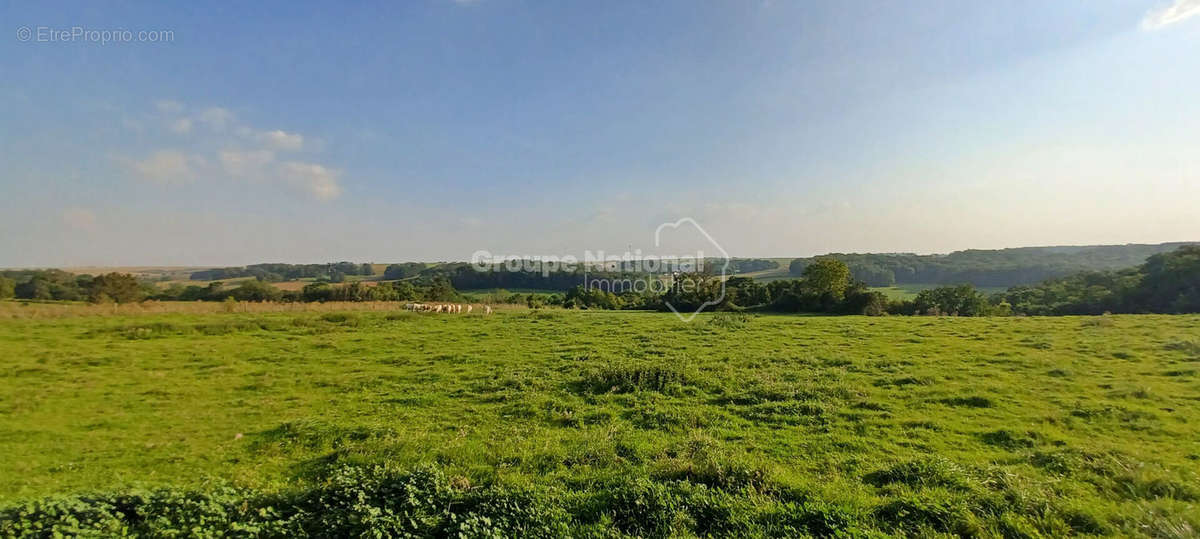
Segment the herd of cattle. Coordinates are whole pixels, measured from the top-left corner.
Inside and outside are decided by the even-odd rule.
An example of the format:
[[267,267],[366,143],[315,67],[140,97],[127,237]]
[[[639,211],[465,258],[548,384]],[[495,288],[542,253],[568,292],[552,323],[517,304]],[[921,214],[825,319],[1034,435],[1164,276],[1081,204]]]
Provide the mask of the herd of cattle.
[[[452,313],[471,313],[473,309],[473,305],[469,304],[434,304],[412,303],[408,303],[404,306],[407,311],[421,312]],[[482,310],[483,314],[492,314],[492,308],[487,305],[483,305]]]

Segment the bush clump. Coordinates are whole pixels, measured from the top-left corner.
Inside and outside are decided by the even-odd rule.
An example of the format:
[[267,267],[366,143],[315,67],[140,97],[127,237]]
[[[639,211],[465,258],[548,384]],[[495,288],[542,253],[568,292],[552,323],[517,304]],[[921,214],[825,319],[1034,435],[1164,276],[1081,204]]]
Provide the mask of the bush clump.
[[692,385],[692,379],[679,367],[662,362],[650,363],[632,362],[620,363],[614,362],[591,370],[585,373],[581,383],[582,388],[594,393],[626,393],[640,391],[651,391],[668,394],[676,393],[685,386]]

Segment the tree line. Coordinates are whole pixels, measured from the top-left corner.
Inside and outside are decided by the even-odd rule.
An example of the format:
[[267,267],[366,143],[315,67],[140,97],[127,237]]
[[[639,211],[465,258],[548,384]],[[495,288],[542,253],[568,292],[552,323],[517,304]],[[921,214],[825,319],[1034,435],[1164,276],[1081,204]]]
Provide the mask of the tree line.
[[[1126,268],[1139,264],[1153,255],[1173,250],[1187,243],[1166,243],[1154,245],[1131,244],[1127,245],[1070,247],[1034,247],[993,250],[964,250],[943,255],[889,254],[848,254],[838,253],[827,255],[848,264],[853,277],[871,286],[883,287],[898,284],[971,284],[982,287],[1008,287],[1031,284],[1084,271],[1105,271]],[[813,262],[816,258],[796,258],[789,266],[790,274],[800,276],[807,265]]]
[[443,275],[414,281],[382,282],[370,285],[360,282],[343,285],[322,281],[312,283],[297,291],[279,289],[263,279],[247,279],[230,286],[219,280],[203,286],[174,284],[164,289],[125,273],[110,273],[96,276],[75,274],[56,269],[44,270],[0,271],[0,299],[45,300],[131,303],[146,300],[169,301],[224,301],[230,299],[242,301],[314,302],[321,301],[453,301],[461,298],[459,293]]
[[282,290],[263,280],[255,279],[242,281],[233,286],[228,286],[219,281],[210,283],[206,286],[191,285],[186,287],[175,285],[146,298],[163,301],[241,301],[264,302],[389,301],[456,301],[462,298],[445,277],[436,277],[428,280],[368,283],[356,282],[342,285],[328,282],[313,282],[298,290]]
[[152,284],[140,281],[132,275],[115,272],[97,276],[87,275],[79,275],[56,269],[46,270],[18,270],[0,271],[0,299],[12,298],[34,300],[87,301],[95,303],[106,302],[117,302],[124,303],[140,301],[157,290]]
[[1200,313],[1200,246],[1183,246],[1172,252],[1153,255],[1141,265],[1123,270],[1082,272],[1066,277],[1048,280],[1035,286],[1022,286],[1011,288],[997,298],[1012,306],[1014,312],[1036,315],[1123,313]]
[[277,282],[308,278],[326,279],[332,282],[342,282],[347,275],[371,276],[375,273],[372,264],[366,263],[359,264],[345,261],[325,264],[297,264],[269,263],[255,264],[247,266],[218,268],[195,271],[190,274],[189,279],[197,281],[210,281],[250,277],[269,282]]
[[1142,265],[1118,271],[1090,271],[1045,281],[1038,285],[1013,287],[1005,292],[987,295],[970,283],[922,289],[912,300],[895,300],[869,288],[867,283],[855,278],[849,265],[835,257],[819,257],[806,264],[798,278],[761,283],[742,277],[728,278],[722,290],[719,277],[702,274],[682,276],[663,294],[616,293],[578,286],[567,293],[563,305],[567,307],[614,309],[630,308],[667,310],[669,305],[680,311],[691,310],[708,303],[716,310],[752,310],[774,312],[800,312],[833,314],[994,316],[1017,315],[1086,315],[1107,313],[1200,313],[1200,246],[1185,245],[1173,251],[1150,256]]
[[[921,290],[913,300],[894,300],[869,288],[868,283],[855,277],[851,266],[835,256],[819,257],[805,264],[798,278],[761,283],[747,277],[723,277],[706,272],[662,277],[664,290],[607,289],[581,285],[583,272],[479,272],[466,264],[422,268],[409,279],[368,284],[359,281],[345,285],[316,281],[297,291],[281,290],[260,277],[229,286],[217,281],[204,286],[175,284],[163,290],[128,274],[78,275],[59,270],[0,271],[0,298],[130,303],[147,299],[190,301],[456,301],[461,299],[460,289],[503,288],[554,289],[545,283],[572,284],[560,294],[507,295],[496,301],[523,302],[534,308],[547,305],[591,309],[619,309],[692,310],[704,305],[716,310],[748,310],[842,314],[962,315],[1052,315],[1118,313],[1200,313],[1200,246],[1184,245],[1173,251],[1153,255],[1136,267],[1110,271],[1086,271],[1043,281],[1037,285],[1012,287],[1004,292],[987,295],[968,283]],[[590,279],[624,280],[649,277],[614,273],[589,274]]]

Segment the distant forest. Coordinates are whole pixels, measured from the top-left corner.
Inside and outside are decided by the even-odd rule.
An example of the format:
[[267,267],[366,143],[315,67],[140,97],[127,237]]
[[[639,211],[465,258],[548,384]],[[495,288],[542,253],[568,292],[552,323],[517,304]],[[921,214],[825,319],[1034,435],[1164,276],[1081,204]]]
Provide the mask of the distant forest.
[[190,280],[201,281],[209,281],[249,277],[253,277],[263,281],[276,282],[307,278],[320,278],[339,283],[346,275],[373,275],[373,268],[369,263],[358,264],[350,262],[338,262],[326,264],[297,264],[269,263],[257,264],[241,267],[230,267],[202,270],[191,273]]
[[[835,253],[822,256],[838,259],[849,266],[853,278],[870,286],[881,287],[899,284],[931,284],[938,285],[971,284],[978,287],[1003,288],[1037,283],[1083,271],[1104,271],[1128,268],[1141,264],[1153,255],[1171,251],[1193,242],[1177,242],[1151,245],[1140,244],[1093,246],[1031,247],[994,250],[965,250],[942,255],[890,254],[851,254]],[[819,257],[794,259],[788,270],[794,276],[802,275],[806,267]]]
[[[78,275],[56,269],[0,271],[0,299],[77,301],[127,303],[146,299],[196,301],[451,301],[462,298],[458,291],[482,289],[556,291],[552,294],[510,294],[500,301],[605,309],[663,309],[668,303],[677,306],[711,304],[717,309],[843,314],[1051,315],[1119,313],[1200,313],[1200,245],[1179,243],[1156,245],[1022,248],[991,251],[971,250],[942,255],[838,254],[793,261],[789,269],[796,276],[765,283],[737,275],[724,280],[712,270],[662,279],[676,283],[667,291],[583,287],[585,271],[478,271],[468,263],[408,263],[388,265],[380,282],[339,285],[346,275],[372,275],[372,265],[344,262],[329,264],[265,264],[194,272],[193,279],[254,277],[227,288],[220,280],[210,280],[203,286],[175,283],[164,289],[130,274]],[[869,287],[891,283],[942,284],[920,292],[914,300],[896,301]],[[587,271],[587,282],[622,283],[647,277],[632,273]],[[774,260],[737,258],[732,265],[739,272],[761,271],[778,267]],[[280,290],[269,282],[297,278],[314,279],[301,290]],[[974,287],[1005,287],[1005,292],[987,294]],[[692,290],[678,287],[683,281],[698,284]]]
[[[919,255],[908,253],[836,253],[815,257],[792,259],[787,272],[794,277],[802,276],[805,268],[819,258],[833,258],[843,262],[850,268],[852,278],[873,288],[907,284],[936,285],[968,284],[986,288],[1006,288],[1037,283],[1086,271],[1107,271],[1135,267],[1151,256],[1194,243],[1178,243],[1089,246],[1033,247],[992,250],[964,250],[947,254]],[[467,263],[455,262],[434,264],[409,262],[389,265],[382,275],[383,281],[446,276],[457,289],[518,288],[566,291],[580,283],[584,272],[557,272],[546,276],[531,272],[477,272]],[[348,262],[327,264],[293,264],[271,263],[201,270],[191,273],[190,280],[207,281],[250,277],[269,282],[309,279],[325,280],[336,283],[351,275],[370,276],[374,273],[371,265]],[[770,259],[732,258],[726,272],[735,275],[780,268],[779,263]],[[709,272],[716,273],[715,260],[709,259]]]

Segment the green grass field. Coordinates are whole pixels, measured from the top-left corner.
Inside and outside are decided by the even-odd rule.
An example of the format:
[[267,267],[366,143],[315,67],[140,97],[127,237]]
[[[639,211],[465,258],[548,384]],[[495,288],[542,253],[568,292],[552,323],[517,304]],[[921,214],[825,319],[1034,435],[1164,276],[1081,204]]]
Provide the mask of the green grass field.
[[[891,299],[896,300],[911,300],[916,298],[919,293],[924,290],[946,286],[941,284],[900,284],[887,287],[870,287],[871,291],[881,292]],[[1005,292],[1008,288],[1000,287],[976,287],[976,289],[985,294],[989,294]]]
[[344,465],[383,464],[395,470],[435,466],[451,493],[501,487],[528,492],[565,512],[572,535],[769,535],[850,529],[859,534],[1061,535],[1101,534],[1185,537],[1200,529],[1200,316],[1125,316],[1036,318],[852,317],[705,315],[686,325],[668,313],[547,311],[479,316],[373,312],[110,316],[0,321],[0,455],[0,491],[6,504],[51,495],[162,485],[201,490],[230,485],[267,493],[312,489]]

